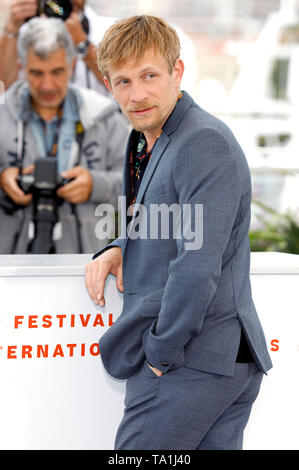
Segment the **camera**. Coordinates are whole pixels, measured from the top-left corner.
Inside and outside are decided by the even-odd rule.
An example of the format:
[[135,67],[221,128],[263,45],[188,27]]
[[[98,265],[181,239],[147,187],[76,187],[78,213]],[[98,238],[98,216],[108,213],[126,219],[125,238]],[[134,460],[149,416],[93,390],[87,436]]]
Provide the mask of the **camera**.
[[73,9],[72,4],[70,0],[40,0],[38,6],[38,16],[44,14],[48,17],[54,17],[62,19],[64,22],[71,14]]
[[[73,6],[71,0],[38,0],[38,11],[36,16],[40,16],[43,14],[47,16],[47,17],[51,17],[58,18],[64,21],[68,19],[71,14],[73,10]],[[83,14],[81,19],[81,23],[84,31],[88,35],[90,30],[88,18]],[[29,18],[25,21],[28,21],[32,18]]]
[[55,253],[55,249],[53,241],[53,230],[55,225],[58,221],[58,208],[63,200],[57,196],[56,192],[58,188],[70,182],[71,180],[63,178],[57,173],[57,158],[52,156],[47,158],[38,158],[35,163],[35,169],[33,174],[27,175],[20,174],[17,179],[18,184],[23,191],[27,194],[31,193],[33,196],[33,211],[34,237],[29,244],[27,252],[34,254],[51,254]]

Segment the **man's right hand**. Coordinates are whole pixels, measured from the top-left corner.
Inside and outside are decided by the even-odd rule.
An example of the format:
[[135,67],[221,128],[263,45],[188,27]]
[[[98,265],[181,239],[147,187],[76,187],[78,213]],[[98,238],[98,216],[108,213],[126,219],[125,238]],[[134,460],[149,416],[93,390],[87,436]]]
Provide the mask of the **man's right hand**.
[[[0,184],[3,190],[16,204],[25,206],[29,204],[32,200],[32,195],[30,194],[27,195],[22,191],[17,182],[17,178],[19,174],[19,169],[16,167],[9,167],[3,171],[0,175]],[[35,167],[32,165],[23,170],[23,174],[28,174],[32,172]]]
[[36,16],[38,8],[38,4],[37,0],[11,0],[10,5],[11,8],[10,13],[10,17],[7,24],[6,28],[9,32],[18,33],[19,29],[27,18],[30,18]]
[[96,304],[100,304],[101,307],[104,307],[105,303],[104,293],[105,283],[109,274],[113,274],[116,278],[116,286],[120,292],[123,292],[122,263],[122,255],[120,247],[114,247],[108,249],[101,255],[86,265],[86,272],[85,283],[90,296]]

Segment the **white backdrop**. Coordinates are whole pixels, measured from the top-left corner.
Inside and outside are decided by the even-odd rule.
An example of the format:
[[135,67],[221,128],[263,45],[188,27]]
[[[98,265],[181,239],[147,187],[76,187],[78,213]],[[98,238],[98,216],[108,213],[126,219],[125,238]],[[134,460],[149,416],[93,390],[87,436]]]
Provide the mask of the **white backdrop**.
[[[106,307],[102,308],[93,304],[86,291],[84,281],[84,266],[89,257],[83,256],[51,256],[49,257],[0,257],[0,290],[1,294],[0,327],[0,449],[113,449],[115,432],[122,415],[125,382],[112,379],[103,369],[97,346],[99,338],[120,313],[122,304],[122,297],[116,290],[113,277],[109,278],[106,290]],[[299,357],[299,323],[298,306],[299,256],[274,254],[252,254],[252,284],[254,299],[266,333],[267,341],[274,367],[265,378],[245,433],[244,449],[299,449],[297,426],[299,411],[298,391],[299,387],[298,361]]]
[[[22,261],[13,271],[24,275],[0,276],[1,308],[0,319],[0,375],[1,379],[0,398],[0,449],[113,449],[114,436],[123,408],[124,383],[112,379],[104,370],[99,355],[90,355],[90,346],[94,345],[92,350],[93,354],[97,354],[96,347],[99,338],[109,326],[109,312],[115,319],[120,310],[122,301],[111,278],[107,287],[107,306],[103,309],[93,304],[86,291],[84,281],[84,269],[76,269],[76,266],[41,267],[37,266],[25,268]],[[48,345],[48,357],[37,357],[37,345]],[[22,346],[32,346],[31,357],[22,357]],[[24,317],[18,328],[14,328],[16,317]],[[85,356],[82,356],[82,344],[85,344]],[[82,326],[81,317],[84,325],[89,317],[88,326]],[[102,320],[104,325],[92,326]],[[42,324],[49,325],[51,319],[52,325],[46,329]],[[18,346],[8,350],[8,346]],[[9,351],[11,358],[6,358]],[[67,345],[76,344],[76,347]],[[75,320],[75,326],[71,326]]]

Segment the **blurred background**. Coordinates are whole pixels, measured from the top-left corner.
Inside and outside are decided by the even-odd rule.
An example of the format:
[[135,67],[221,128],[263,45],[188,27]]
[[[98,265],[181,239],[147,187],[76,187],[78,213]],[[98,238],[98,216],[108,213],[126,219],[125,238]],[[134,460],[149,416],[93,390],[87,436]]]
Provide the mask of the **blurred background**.
[[[299,254],[299,22],[299,0],[86,0],[87,4],[99,15],[118,19],[137,14],[151,14],[163,17],[176,28],[181,40],[181,55],[186,66],[181,89],[188,91],[200,106],[218,117],[229,125],[244,150],[251,172],[253,193],[250,238],[252,251],[279,251]],[[8,0],[0,0],[0,32],[8,15]]]
[[299,0],[86,0],[88,4],[100,15],[118,18],[144,13],[162,16],[175,27],[180,36],[182,47],[182,57],[185,63],[185,75],[182,87],[190,93],[199,105],[227,123],[233,131],[245,152],[252,176],[253,194],[250,238],[252,251],[276,251],[299,253],[299,34]]

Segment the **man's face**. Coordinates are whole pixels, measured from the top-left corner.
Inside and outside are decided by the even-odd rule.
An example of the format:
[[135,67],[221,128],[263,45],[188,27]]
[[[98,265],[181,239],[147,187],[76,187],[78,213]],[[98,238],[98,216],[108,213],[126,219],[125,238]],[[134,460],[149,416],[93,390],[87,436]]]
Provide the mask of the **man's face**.
[[29,84],[31,94],[34,104],[41,108],[51,108],[55,109],[59,107],[66,95],[72,71],[72,67],[67,60],[65,51],[63,48],[59,48],[58,50],[50,54],[47,59],[43,60],[30,49],[27,54],[27,63],[25,67],[26,78]]
[[164,57],[154,51],[154,49],[148,49],[138,62],[134,61],[130,61],[119,67],[109,69],[109,75],[110,83],[105,79],[106,84],[119,104],[123,113],[127,116],[134,129],[148,133],[157,133],[162,127],[175,105],[180,91],[180,84],[184,68],[182,61],[178,59],[170,75],[167,63]]

